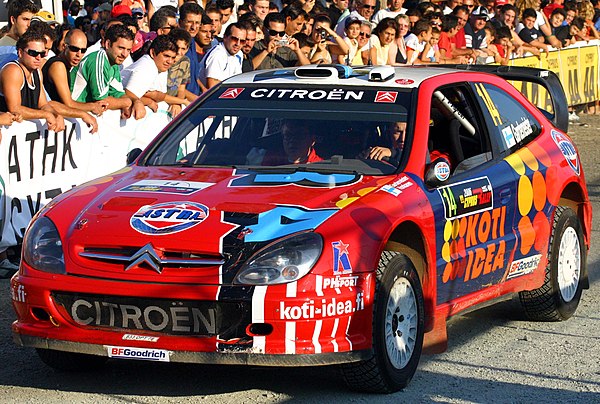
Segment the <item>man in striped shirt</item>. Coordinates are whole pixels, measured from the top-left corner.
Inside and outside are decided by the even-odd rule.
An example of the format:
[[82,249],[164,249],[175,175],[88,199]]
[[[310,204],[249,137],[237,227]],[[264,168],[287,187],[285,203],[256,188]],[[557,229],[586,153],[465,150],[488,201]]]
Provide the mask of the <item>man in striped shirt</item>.
[[143,116],[144,106],[140,100],[133,101],[124,93],[119,67],[130,53],[133,45],[134,36],[133,32],[123,25],[113,25],[106,31],[102,49],[91,53],[82,60],[78,67],[72,91],[72,98],[77,101],[86,103],[102,100],[107,100],[109,109],[115,110],[121,109],[123,118],[129,118],[133,112],[134,117]]

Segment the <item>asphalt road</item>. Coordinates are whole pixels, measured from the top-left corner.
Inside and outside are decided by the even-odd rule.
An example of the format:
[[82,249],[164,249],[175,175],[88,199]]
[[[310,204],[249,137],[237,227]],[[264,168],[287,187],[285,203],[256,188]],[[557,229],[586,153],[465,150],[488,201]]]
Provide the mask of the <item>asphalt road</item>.
[[10,304],[8,280],[0,280],[0,402],[121,402],[125,403],[200,402],[238,403],[253,402],[400,402],[455,402],[459,403],[522,402],[600,403],[600,272],[599,226],[600,198],[600,117],[582,116],[580,125],[571,125],[571,133],[580,151],[595,212],[591,250],[588,257],[591,288],[585,291],[576,314],[569,321],[558,323],[534,323],[523,319],[519,303],[514,300],[454,318],[448,324],[449,348],[444,354],[422,357],[417,374],[406,391],[387,396],[365,395],[348,392],[334,368],[269,368],[206,366],[130,361],[112,362],[101,372],[72,374],[53,371],[41,362],[33,349],[19,348],[12,343],[10,325],[15,318]]

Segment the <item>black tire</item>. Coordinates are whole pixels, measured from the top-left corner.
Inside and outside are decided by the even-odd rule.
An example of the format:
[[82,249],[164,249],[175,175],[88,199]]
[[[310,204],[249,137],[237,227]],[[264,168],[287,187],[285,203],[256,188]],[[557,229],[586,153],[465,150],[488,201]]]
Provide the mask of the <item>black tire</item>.
[[[549,248],[549,259],[546,269],[544,285],[538,289],[520,292],[520,300],[528,318],[535,321],[562,321],[572,317],[581,299],[583,273],[585,265],[586,255],[582,226],[576,214],[570,208],[563,206],[558,206],[555,212]],[[564,275],[569,274],[568,280]],[[561,245],[563,249],[561,258]]]
[[63,371],[92,371],[103,367],[109,358],[101,356],[54,350],[37,348],[36,351],[41,360],[47,365],[55,369]]
[[[377,280],[373,313],[373,357],[364,361],[342,365],[341,370],[344,378],[349,388],[356,391],[378,393],[390,393],[404,389],[409,383],[417,368],[422,350],[424,330],[424,299],[419,277],[412,263],[405,255],[388,251],[384,251],[380,260],[377,272]],[[392,290],[396,291],[405,290],[408,294],[402,301],[411,301],[412,307],[396,307],[391,316],[388,315],[388,304]],[[406,342],[408,347],[403,358],[397,358],[403,354],[394,343]],[[388,340],[386,330],[390,331],[393,339]],[[386,342],[393,344],[391,353]],[[396,366],[389,356],[395,356]],[[406,334],[400,333],[403,328]],[[398,341],[403,336],[405,340]]]

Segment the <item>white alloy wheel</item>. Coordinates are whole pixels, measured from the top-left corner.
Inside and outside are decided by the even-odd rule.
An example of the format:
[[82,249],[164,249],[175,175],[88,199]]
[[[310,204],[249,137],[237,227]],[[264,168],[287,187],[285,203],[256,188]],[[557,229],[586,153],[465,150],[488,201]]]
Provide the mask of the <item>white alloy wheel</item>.
[[400,276],[395,282],[389,294],[386,310],[385,323],[385,338],[387,355],[392,365],[397,369],[401,369],[405,367],[411,358],[416,346],[417,334],[418,312],[416,299],[414,291],[408,279]]
[[560,243],[557,270],[558,270],[557,279],[560,292],[562,297],[565,302],[569,302],[574,298],[580,281],[581,269],[581,248],[577,233],[572,227],[568,227],[563,234]]

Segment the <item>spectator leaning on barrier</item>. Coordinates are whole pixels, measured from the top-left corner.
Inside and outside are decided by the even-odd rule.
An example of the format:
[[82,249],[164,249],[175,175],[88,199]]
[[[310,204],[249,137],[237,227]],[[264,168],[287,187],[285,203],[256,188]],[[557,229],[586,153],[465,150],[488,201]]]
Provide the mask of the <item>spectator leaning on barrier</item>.
[[181,28],[172,29],[169,35],[170,39],[175,43],[177,50],[177,54],[174,65],[168,70],[167,91],[169,95],[181,98],[185,98],[193,102],[197,97],[197,95],[186,92],[186,86],[189,82],[191,78],[190,65],[190,60],[186,55],[192,42],[190,34],[185,30]]
[[47,24],[38,20],[35,20],[31,22],[30,29],[29,27],[28,31],[33,31],[38,33],[42,35],[45,40],[45,44],[46,56],[42,62],[42,66],[49,58],[56,56],[52,50],[53,44],[56,39],[57,39],[55,30],[54,30]]
[[[186,99],[168,95],[167,90],[168,70],[174,63],[177,53],[177,49],[175,44],[169,36],[162,35],[153,40],[148,55],[144,55],[137,61],[129,67],[123,70],[122,75],[125,91],[127,96],[132,99],[134,103],[140,101],[154,112],[158,109],[158,102],[165,102],[170,105],[169,111],[176,116],[181,110],[181,105],[187,105],[190,103]],[[145,114],[145,108],[143,114],[137,114],[136,119],[142,118]]]
[[84,57],[77,69],[72,95],[73,99],[80,102],[92,102],[106,99],[109,103],[108,108],[112,110],[121,109],[124,118],[129,118],[132,106],[138,114],[145,108],[141,102],[132,103],[131,99],[126,97],[122,84],[119,66],[129,56],[133,43],[134,36],[132,32],[121,24],[116,24],[107,29],[102,48]]
[[108,108],[108,100],[102,100],[88,103],[84,103],[76,101],[71,98],[71,93],[75,79],[76,68],[81,61],[85,53],[87,46],[87,39],[85,34],[81,30],[73,29],[68,32],[65,38],[65,49],[58,55],[48,60],[43,68],[44,86],[51,100],[62,102],[69,107],[78,109],[100,115]]
[[535,27],[536,15],[536,10],[532,8],[526,8],[523,12],[521,20],[523,25],[522,29],[519,32],[519,36],[522,40],[530,45],[535,47],[548,53],[548,45],[545,43],[543,33]]
[[235,23],[229,25],[225,32],[223,42],[214,47],[206,54],[201,63],[199,76],[201,81],[208,89],[230,77],[242,72],[242,53],[241,48],[246,42],[246,32],[239,23]]

